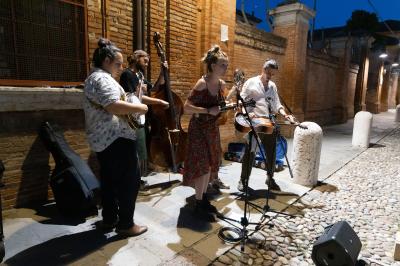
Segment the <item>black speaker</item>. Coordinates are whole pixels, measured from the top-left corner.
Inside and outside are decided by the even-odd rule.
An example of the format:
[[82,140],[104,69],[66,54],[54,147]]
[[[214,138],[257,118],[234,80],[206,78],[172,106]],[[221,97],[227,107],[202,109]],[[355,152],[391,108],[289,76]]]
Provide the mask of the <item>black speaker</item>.
[[325,228],[324,232],[313,245],[312,254],[312,259],[317,266],[352,266],[356,265],[358,256],[362,245],[360,240],[350,225],[345,221],[340,221]]

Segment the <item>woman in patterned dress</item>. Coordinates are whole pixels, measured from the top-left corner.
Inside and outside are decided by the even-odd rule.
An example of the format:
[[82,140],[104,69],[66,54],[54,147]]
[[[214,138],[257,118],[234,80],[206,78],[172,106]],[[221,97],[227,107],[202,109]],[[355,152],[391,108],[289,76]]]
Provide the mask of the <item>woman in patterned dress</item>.
[[217,177],[221,153],[220,138],[220,134],[217,120],[219,112],[219,103],[221,99],[222,92],[225,88],[225,82],[219,78],[225,75],[228,65],[228,56],[217,46],[213,46],[202,59],[202,62],[206,64],[208,73],[198,80],[191,92],[184,106],[185,113],[192,114],[188,130],[188,142],[184,164],[185,168],[183,179],[183,185],[192,186],[195,190],[195,197],[196,201],[195,214],[204,219],[211,221],[215,220],[211,213],[217,212],[216,208],[210,203],[206,196],[206,192],[208,183]]

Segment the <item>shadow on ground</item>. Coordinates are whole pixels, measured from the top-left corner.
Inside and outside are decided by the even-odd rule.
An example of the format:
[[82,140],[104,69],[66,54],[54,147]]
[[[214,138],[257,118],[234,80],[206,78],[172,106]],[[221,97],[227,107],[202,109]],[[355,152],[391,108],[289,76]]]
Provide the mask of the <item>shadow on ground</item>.
[[387,147],[385,145],[376,143],[370,143],[369,146],[369,148],[382,148]]
[[[91,253],[112,242],[123,239],[117,235],[109,238],[100,231],[98,230],[91,230],[75,234],[67,235],[53,239],[32,247],[21,252],[10,258],[4,262],[4,265],[66,265],[86,256]],[[120,245],[123,246],[127,244],[125,243]]]
[[326,183],[321,181],[318,181],[316,187],[315,185],[314,189],[323,193],[324,192],[337,192],[338,190],[339,189],[335,186],[331,184]]

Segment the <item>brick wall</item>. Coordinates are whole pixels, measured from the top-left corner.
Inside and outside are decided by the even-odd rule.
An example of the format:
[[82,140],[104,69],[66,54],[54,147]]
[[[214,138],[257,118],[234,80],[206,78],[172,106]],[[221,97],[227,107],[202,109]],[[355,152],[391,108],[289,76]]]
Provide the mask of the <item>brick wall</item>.
[[396,96],[398,92],[398,83],[399,75],[397,72],[396,74],[392,74],[391,77],[390,87],[388,99],[388,108],[392,109],[396,107]]
[[389,92],[391,84],[391,77],[390,68],[385,68],[385,73],[383,76],[382,88],[381,90],[380,101],[379,112],[384,112],[388,111],[388,100]]
[[[286,48],[286,39],[270,33],[260,30],[241,22],[237,22],[235,32],[234,59],[232,63],[234,69],[239,68],[244,71],[247,78],[260,74],[262,69],[263,64],[267,58],[274,58],[282,68],[281,63],[283,59]],[[279,88],[281,81],[280,71],[279,70],[274,78]]]
[[160,68],[160,61],[157,55],[157,51],[153,42],[153,35],[155,31],[160,32],[161,36],[161,43],[163,44],[169,64],[171,87],[176,94],[184,99],[197,79],[199,74],[197,65],[198,60],[197,35],[197,22],[198,16],[197,1],[187,0],[176,0],[166,1],[152,0],[148,2],[148,9],[150,12],[147,22],[149,29],[147,33],[148,43],[147,49],[152,58],[150,66],[150,71],[148,76],[154,83],[159,76]]
[[334,115],[336,103],[337,92],[336,90],[338,81],[336,73],[339,69],[339,59],[331,56],[315,53],[309,53],[307,57],[307,68],[306,85],[305,109],[304,107],[305,112],[304,116],[306,121],[312,121],[317,123],[320,125],[325,125],[335,121]]
[[49,121],[53,123],[57,123],[65,133],[65,137],[70,146],[85,159],[89,158],[90,152],[83,129],[84,125],[83,114],[82,110],[74,110],[60,111],[12,112],[0,112],[0,158],[3,162],[6,168],[3,179],[5,186],[1,191],[3,209],[8,209],[14,207],[25,206],[39,201],[43,202],[52,197],[48,184],[48,178],[54,168],[54,162],[51,156],[44,146],[37,133],[39,127],[43,121]]
[[357,74],[358,76],[359,66],[357,65],[351,65],[349,69],[349,77],[347,83],[347,89],[348,87],[347,94],[347,98],[346,96],[347,102],[347,116],[349,119],[354,117],[355,113],[354,112],[354,101],[356,88]]
[[379,113],[381,93],[383,80],[383,63],[379,56],[379,52],[374,52],[369,54],[369,61],[368,78],[366,94],[365,102],[366,106],[366,110],[372,113]]
[[[120,0],[87,0],[87,12],[88,42],[89,40],[88,47],[89,63],[91,62],[93,53],[97,46],[98,39],[101,37],[106,37],[113,41],[123,52],[124,58],[133,51],[133,37],[134,39],[133,21],[136,19],[133,15],[132,1]],[[106,14],[105,18],[102,14]]]
[[304,120],[316,122],[320,125],[336,124],[343,123],[354,116],[354,99],[358,67],[357,65],[349,64],[345,57],[336,57],[312,50],[308,50],[307,57],[305,87],[306,87],[304,104],[305,116]]

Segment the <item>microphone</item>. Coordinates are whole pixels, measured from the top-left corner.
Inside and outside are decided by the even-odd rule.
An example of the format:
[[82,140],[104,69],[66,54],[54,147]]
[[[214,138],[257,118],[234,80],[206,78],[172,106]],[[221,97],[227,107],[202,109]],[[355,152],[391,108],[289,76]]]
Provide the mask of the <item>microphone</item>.
[[271,108],[271,102],[272,98],[270,97],[266,97],[265,99],[268,105],[268,108]]
[[267,105],[270,118],[272,115],[272,107],[271,102],[272,98],[271,97],[267,97],[265,98]]

